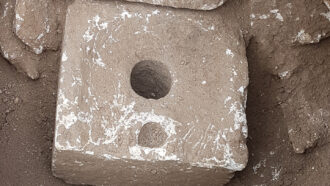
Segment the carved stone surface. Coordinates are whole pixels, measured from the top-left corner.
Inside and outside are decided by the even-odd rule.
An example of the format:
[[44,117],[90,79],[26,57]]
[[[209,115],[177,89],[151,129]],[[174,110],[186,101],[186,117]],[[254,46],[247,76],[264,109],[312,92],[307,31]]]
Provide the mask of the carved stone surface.
[[54,174],[69,183],[101,185],[199,185],[221,185],[228,182],[233,172],[244,169],[248,159],[248,152],[245,142],[247,131],[245,112],[246,90],[248,83],[248,72],[244,42],[238,25],[230,23],[230,27],[217,11],[197,13],[193,11],[113,1],[75,1],[68,9],[63,45],[61,67],[59,79],[57,111],[52,165]]

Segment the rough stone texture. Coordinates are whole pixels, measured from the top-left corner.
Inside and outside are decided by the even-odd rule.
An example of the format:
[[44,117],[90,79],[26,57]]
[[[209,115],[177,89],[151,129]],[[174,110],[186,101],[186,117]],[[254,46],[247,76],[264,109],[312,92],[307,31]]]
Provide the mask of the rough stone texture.
[[0,9],[3,13],[0,17],[0,26],[1,24],[0,33],[0,42],[1,54],[20,71],[24,72],[32,79],[37,79],[39,76],[38,68],[39,58],[40,57],[29,51],[26,49],[26,45],[23,44],[19,38],[17,38],[13,31],[13,21],[15,14],[14,12],[15,0],[8,0],[1,4],[0,5]]
[[[325,16],[329,9],[327,5],[327,0],[310,2],[300,1],[286,3],[288,2],[276,2],[275,8],[273,2],[263,2],[249,1],[252,7],[245,17],[249,17],[251,29],[248,34],[252,36],[253,49],[259,48],[255,52],[263,56],[263,59],[259,58],[260,64],[278,80],[283,91],[275,99],[281,107],[280,113],[284,114],[287,133],[294,152],[298,153],[302,153],[315,146],[324,144],[328,135],[328,117],[329,109],[325,105],[329,102],[328,95],[329,73],[327,73],[329,61],[321,58],[327,59],[329,55],[319,55],[330,53],[329,49],[321,50],[317,53],[314,51],[319,49],[318,43],[325,46],[321,41],[326,42],[330,34],[330,22]],[[268,84],[272,87],[265,86],[263,89],[268,90],[275,87],[273,84]],[[260,70],[252,67],[249,69],[257,72]],[[276,93],[261,93],[270,96]],[[264,80],[264,82],[271,82],[271,80]],[[265,31],[265,25],[267,25],[267,29]]]
[[[248,154],[245,142],[247,135],[245,112],[246,90],[248,83],[247,61],[245,54],[245,45],[238,24],[229,22],[216,11],[196,13],[188,10],[118,2],[75,1],[68,9],[62,52],[62,57],[59,81],[57,111],[52,165],[54,174],[70,183],[126,185],[162,184],[173,185],[221,185],[228,182],[234,171],[242,170],[247,162]],[[147,87],[145,92],[130,85],[139,82],[141,87]],[[137,62],[151,61],[159,65],[143,64],[138,68]],[[140,74],[144,77],[135,81],[131,79]],[[169,78],[170,90],[166,95]],[[150,85],[154,86],[155,90],[149,91]],[[155,140],[148,144],[145,139]],[[150,131],[155,131],[159,136],[153,135]],[[131,74],[135,69],[143,69]]]
[[[330,68],[329,60],[322,60],[317,56],[315,59],[316,54],[310,52],[310,49],[305,49],[297,55],[296,60],[300,62],[300,63],[295,70],[283,72],[281,77],[282,81],[290,82],[285,86],[285,90],[291,93],[285,102],[281,104],[284,115],[287,121],[288,131],[288,135],[293,147],[294,152],[299,153],[303,153],[307,150],[317,145],[320,146],[329,142],[330,128],[329,129],[330,117],[330,101],[329,97],[330,87],[330,73],[327,72]],[[330,59],[330,51],[328,48],[327,54],[325,59]]]
[[54,0],[17,0],[16,2],[15,11],[16,15],[14,21],[14,29],[17,36],[28,46],[37,54],[41,54],[45,49],[50,49],[55,50],[59,47],[61,40],[61,35],[58,31],[59,24],[58,23],[56,14],[60,9],[56,9]]
[[[71,0],[57,1],[27,1],[17,0],[17,4],[15,0],[3,0],[0,5],[0,9],[1,13],[0,18],[0,53],[20,71],[25,73],[32,79],[37,79],[39,76],[39,62],[43,55],[35,55],[40,53],[45,49],[51,49],[55,50],[57,49],[62,38],[62,24],[65,18],[66,4]],[[59,24],[56,23],[58,20]]]
[[184,8],[202,10],[211,10],[216,8],[219,7],[224,4],[227,0],[183,0],[185,1],[179,0],[127,0],[125,1],[136,2],[141,2],[156,5],[167,6],[177,8]]
[[[318,11],[311,12],[310,17],[306,16],[303,18],[297,18],[297,22],[300,19],[307,20],[313,19],[312,23],[306,30],[301,28],[300,29],[297,33],[293,40],[294,45],[295,44],[301,44],[301,45],[318,43],[322,40],[330,36],[330,1],[328,0],[323,0],[324,6],[328,8],[328,10],[324,9],[326,8],[320,8],[316,10]],[[305,9],[309,9],[309,7],[300,7]],[[305,12],[309,12],[308,10]]]

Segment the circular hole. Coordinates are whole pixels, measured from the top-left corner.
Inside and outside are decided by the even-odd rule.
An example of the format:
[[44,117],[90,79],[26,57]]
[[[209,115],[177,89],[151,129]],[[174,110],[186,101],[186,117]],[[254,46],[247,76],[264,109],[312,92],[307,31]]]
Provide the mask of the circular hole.
[[149,60],[145,60],[140,62],[136,64],[132,70],[130,79],[131,85],[134,91],[139,95],[145,98],[150,99],[159,99],[167,95],[169,92],[172,84],[171,75],[167,67],[162,63],[154,61]]
[[167,135],[163,128],[159,123],[149,122],[150,123],[146,123],[141,129],[138,136],[138,145],[145,147],[154,148],[162,146],[165,142],[168,136]]

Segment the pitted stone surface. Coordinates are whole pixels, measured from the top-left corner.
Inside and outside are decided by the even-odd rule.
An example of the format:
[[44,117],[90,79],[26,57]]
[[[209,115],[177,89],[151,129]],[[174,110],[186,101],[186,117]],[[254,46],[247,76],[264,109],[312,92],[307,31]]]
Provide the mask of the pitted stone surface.
[[[242,170],[247,163],[248,155],[246,144],[247,130],[245,114],[246,88],[248,84],[248,73],[244,42],[238,26],[221,18],[217,11],[196,13],[192,11],[113,1],[75,1],[68,9],[63,45],[58,94],[57,113],[52,166],[55,175],[70,183],[82,183],[98,185],[156,185],[222,185],[230,179],[232,172]],[[149,61],[156,63],[145,63],[136,74],[138,84],[145,87],[147,95],[133,89],[132,77],[137,63]],[[157,132],[159,138],[149,132],[153,130]],[[157,97],[158,93],[165,90],[169,91]],[[142,129],[152,122],[155,126]],[[156,83],[162,81],[162,86]],[[154,140],[149,143],[145,140]]]
[[224,4],[227,0],[127,0],[125,1],[136,2],[141,2],[156,5],[167,6],[177,8],[184,8],[200,10],[211,10],[219,7]]

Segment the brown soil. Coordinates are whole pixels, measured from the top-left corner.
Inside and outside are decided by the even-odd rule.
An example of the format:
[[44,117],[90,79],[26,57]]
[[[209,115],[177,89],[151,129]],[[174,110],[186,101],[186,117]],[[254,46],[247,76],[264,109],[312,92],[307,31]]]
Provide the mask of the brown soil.
[[[306,45],[292,44],[294,38],[301,29],[314,33],[319,30],[328,31],[330,22],[320,16],[320,12],[327,12],[327,8],[321,1],[281,0],[276,1],[238,0],[230,0],[221,8],[234,10],[244,26],[243,32],[249,42],[247,53],[249,63],[250,83],[248,90],[247,115],[249,131],[248,144],[250,155],[248,166],[242,172],[238,172],[228,185],[232,186],[247,185],[316,185],[325,186],[330,184],[330,138],[327,132],[329,123],[330,101],[330,39],[323,39],[318,43]],[[40,69],[40,79],[36,81],[29,80],[26,76],[18,72],[4,59],[0,57],[0,185],[8,186],[15,185],[33,185],[58,186],[66,184],[52,176],[51,169],[51,153],[55,114],[57,83],[60,51],[53,52],[49,51],[43,54]],[[296,154],[292,146],[292,142],[302,149],[309,133],[314,130],[317,135],[312,144],[310,149],[301,154]],[[306,115],[316,113],[322,109],[321,129],[306,125],[308,119]],[[289,138],[288,129],[300,130],[305,131],[305,136],[294,135]],[[269,11],[278,9],[284,21],[280,21],[278,14]],[[251,18],[252,12],[257,18]]]

